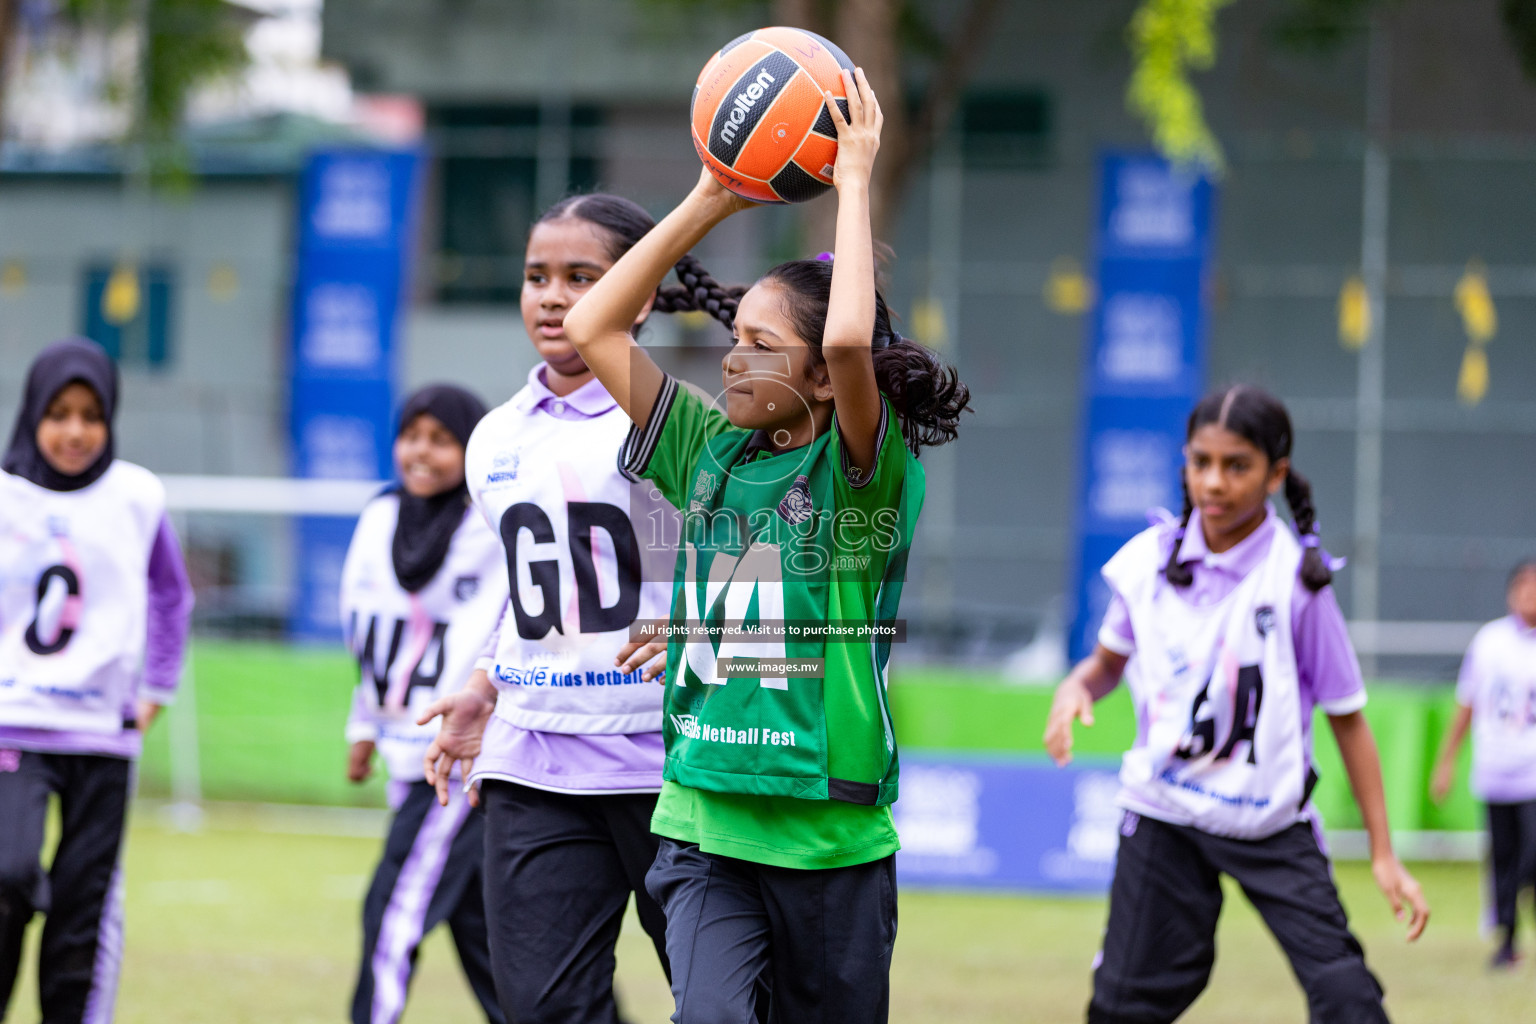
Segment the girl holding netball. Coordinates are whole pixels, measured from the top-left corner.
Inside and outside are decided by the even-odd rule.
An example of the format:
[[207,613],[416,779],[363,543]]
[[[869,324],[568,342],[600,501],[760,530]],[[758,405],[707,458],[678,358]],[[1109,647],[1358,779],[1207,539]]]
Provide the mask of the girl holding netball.
[[1475,795],[1486,804],[1491,849],[1492,891],[1500,942],[1489,965],[1496,970],[1513,966],[1519,959],[1515,942],[1517,904],[1521,890],[1536,883],[1536,558],[1518,563],[1509,576],[1506,595],[1510,615],[1484,625],[1475,636],[1463,662],[1457,686],[1457,710],[1432,777],[1432,797],[1443,801],[1454,781],[1457,755],[1470,729],[1474,737],[1471,785]]
[[[1102,570],[1113,594],[1095,649],[1058,688],[1045,733],[1046,748],[1060,765],[1071,760],[1073,722],[1092,725],[1092,705],[1127,678],[1137,713],[1138,737],[1121,770],[1124,816],[1103,947],[1087,1017],[1090,1022],[1174,1021],[1205,988],[1213,962],[1223,873],[1236,879],[1288,955],[1316,1023],[1386,1021],[1380,986],[1368,968],[1339,901],[1309,798],[1317,778],[1310,755],[1313,708],[1326,712],[1369,836],[1373,874],[1398,917],[1409,908],[1408,938],[1417,939],[1429,916],[1420,888],[1392,852],[1376,745],[1362,713],[1366,693],[1318,541],[1310,484],[1291,466],[1292,425],[1283,404],[1258,388],[1239,386],[1204,397],[1188,420],[1183,517],[1151,527],[1124,546]],[[1268,500],[1283,488],[1299,537],[1280,522]]]
[[[111,1019],[122,949],[121,842],[141,736],[177,688],[193,599],[160,482],[148,469],[114,458],[112,423],[118,396],[118,374],[110,357],[93,341],[67,340],[49,346],[33,361],[0,477],[0,823],[0,1016],[4,1016],[18,969],[25,928],[35,912],[45,914],[37,979],[43,1020],[61,1023]],[[47,871],[40,865],[50,793],[59,798],[59,839]]]
[[[426,770],[447,799],[449,769],[458,761],[486,810],[485,872],[492,961],[502,1008],[517,1024],[610,1024],[617,1019],[613,982],[615,945],[630,896],[666,970],[663,915],[642,884],[660,841],[649,831],[663,764],[659,645],[629,642],[632,622],[665,618],[671,591],[672,543],[654,525],[675,516],[669,506],[619,473],[618,458],[630,420],[565,335],[563,318],[655,223],[637,204],[616,196],[597,194],[567,198],[542,214],[529,233],[521,298],[524,325],[542,360],[513,399],[488,414],[470,440],[467,456],[468,487],[476,508],[500,539],[511,589],[507,610],[468,687],[426,712],[445,716]],[[677,268],[689,287],[653,291],[625,322],[635,330],[651,311],[695,310],[697,292],[715,311],[735,304],[690,257]]]
[[490,969],[482,885],[483,817],[460,791],[443,807],[423,775],[423,757],[437,728],[417,725],[416,718],[437,698],[462,686],[507,601],[500,540],[471,509],[465,478],[465,446],[486,408],[473,393],[450,385],[432,385],[416,391],[403,406],[393,452],[400,484],[377,497],[362,511],[341,572],[341,619],[361,672],[345,734],[351,745],[347,776],[356,783],[367,779],[376,750],[389,772],[393,820],[364,905],[362,957],[352,1007],[353,1024],[393,1024],[401,1018],[421,939],[441,922],[449,924],[469,984],[491,1023],[503,1024]]
[[735,343],[722,364],[723,410],[667,375],[636,344],[629,330],[670,268],[717,224],[748,205],[704,173],[688,197],[596,283],[563,324],[581,356],[634,423],[622,455],[626,466],[686,513],[672,602],[666,690],[666,779],[650,826],[664,838],[646,884],[665,910],[678,1022],[779,1020],[851,1024],[886,1020],[896,916],[894,857],[898,842],[888,805],[897,797],[897,759],[884,690],[889,645],[870,631],[893,619],[924,484],[913,449],[953,439],[968,392],[928,351],[896,335],[876,286],[869,216],[869,182],[881,124],[880,109],[861,71],[847,77],[847,119],[827,97],[838,135],[836,260],[799,260],[776,267],[742,296],[733,316]]

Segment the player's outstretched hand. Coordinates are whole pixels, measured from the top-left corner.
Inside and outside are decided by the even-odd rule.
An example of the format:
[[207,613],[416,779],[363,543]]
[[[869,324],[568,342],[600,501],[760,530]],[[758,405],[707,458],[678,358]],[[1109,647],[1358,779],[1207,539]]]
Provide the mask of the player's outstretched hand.
[[833,172],[834,186],[840,190],[847,184],[860,183],[867,186],[870,181],[883,125],[883,115],[876,97],[861,67],[851,72],[843,70],[844,88],[849,109],[848,116],[844,117],[831,92],[825,93],[824,102],[836,128],[838,145]]
[[1406,910],[1409,914],[1407,940],[1411,942],[1417,940],[1423,932],[1429,919],[1430,909],[1419,884],[1394,855],[1389,854],[1372,860],[1372,871],[1378,885],[1386,897],[1397,920],[1402,921]]
[[[427,708],[417,722],[423,725],[440,716],[442,720],[437,734],[424,755],[424,771],[426,780],[435,787],[439,804],[448,805],[450,778],[455,761],[459,764],[461,776],[468,780],[475,759],[480,752],[483,733],[495,705],[472,684],[457,692],[439,699]],[[472,806],[478,806],[478,789],[470,788],[469,799]]]
[[1454,760],[1442,759],[1436,766],[1432,775],[1430,791],[1433,801],[1437,804],[1445,800],[1455,781],[1456,767]]
[[162,706],[155,702],[143,699],[138,699],[135,706],[135,724],[141,734],[147,734],[150,727],[160,714]]
[[648,682],[655,680],[660,683],[665,683],[666,658],[667,644],[665,640],[653,640],[651,641],[631,641],[622,647],[615,659],[615,665],[626,675],[634,671],[643,665],[642,680]]
[[1072,761],[1073,723],[1080,718],[1084,726],[1090,727],[1094,724],[1093,707],[1093,698],[1087,687],[1075,675],[1069,677],[1058,686],[1049,715],[1044,737],[1046,749],[1058,766],[1065,766]]
[[347,769],[347,779],[354,783],[361,783],[367,780],[372,774],[372,758],[375,748],[375,742],[368,740],[360,740],[350,745]]

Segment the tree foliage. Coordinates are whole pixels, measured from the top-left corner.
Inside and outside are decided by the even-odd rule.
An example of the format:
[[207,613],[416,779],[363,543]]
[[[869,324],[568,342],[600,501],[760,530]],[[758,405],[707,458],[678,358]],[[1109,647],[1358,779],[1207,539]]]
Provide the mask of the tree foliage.
[[1128,106],[1146,122],[1158,151],[1177,163],[1199,165],[1215,173],[1223,167],[1222,150],[1205,120],[1201,99],[1189,77],[1190,71],[1211,68],[1216,56],[1215,14],[1233,0],[1143,0],[1131,19],[1127,34],[1133,57],[1133,67],[1127,91]]
[[[160,183],[184,182],[188,170],[185,149],[177,139],[190,95],[199,85],[239,71],[249,62],[243,35],[245,16],[224,0],[55,0],[53,15],[57,24],[78,34],[90,31],[108,34],[132,30],[138,38],[135,63],[128,81],[116,84],[132,113],[127,142],[144,153],[149,173]],[[0,61],[5,56],[7,40],[0,37]],[[0,65],[0,76],[10,70]]]
[[[1216,14],[1232,0],[1141,0],[1128,27],[1128,38],[1134,61],[1127,93],[1128,106],[1144,121],[1159,152],[1180,163],[1197,163],[1212,169],[1221,168],[1221,148],[1205,120],[1200,96],[1190,80],[1189,71],[1209,69],[1216,59]],[[1273,38],[1280,47],[1299,51],[1330,52],[1364,29],[1373,13],[1399,5],[1403,0],[1290,0],[1273,24]],[[1500,13],[1508,43],[1517,54],[1526,77],[1536,82],[1536,0],[1500,0]]]

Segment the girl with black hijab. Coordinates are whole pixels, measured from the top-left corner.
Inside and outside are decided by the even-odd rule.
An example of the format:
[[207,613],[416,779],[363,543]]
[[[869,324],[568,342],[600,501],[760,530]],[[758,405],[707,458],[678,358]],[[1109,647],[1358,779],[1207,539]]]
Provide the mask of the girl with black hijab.
[[471,509],[464,474],[464,445],[486,409],[474,394],[450,385],[432,385],[413,393],[401,413],[393,454],[400,482],[373,500],[362,512],[344,563],[341,584],[341,618],[361,671],[347,727],[350,780],[360,783],[369,776],[375,750],[388,768],[394,817],[363,910],[364,942],[351,1019],[358,1024],[394,1024],[402,1013],[420,941],[437,923],[448,922],[468,981],[492,1024],[502,1024],[490,968],[482,890],[483,816],[457,788],[447,806],[439,806],[433,787],[423,779],[423,757],[438,728],[414,724],[427,705],[463,686],[508,601],[501,541]]
[[[193,598],[176,538],[166,517],[164,488],[151,471],[114,457],[112,422],[119,390],[116,366],[96,343],[71,339],[48,346],[32,364],[9,446],[0,465],[0,823],[0,1018],[5,1012],[19,964],[25,927],[36,912],[47,916],[40,943],[39,994],[43,1019],[52,1022],[106,1021],[112,1018],[123,934],[120,858],[125,816],[142,734],[177,689]],[[58,794],[61,811],[59,841],[47,872],[40,864],[49,794]]]

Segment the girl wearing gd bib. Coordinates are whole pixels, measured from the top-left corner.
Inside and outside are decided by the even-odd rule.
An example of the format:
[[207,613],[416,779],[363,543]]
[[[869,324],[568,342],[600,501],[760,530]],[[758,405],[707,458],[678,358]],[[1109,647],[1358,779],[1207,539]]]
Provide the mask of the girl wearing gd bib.
[[[504,1015],[518,1024],[611,1024],[621,1018],[614,993],[615,947],[630,897],[666,973],[663,914],[643,887],[659,841],[650,828],[663,761],[660,645],[631,643],[632,622],[664,618],[670,593],[672,549],[656,518],[672,511],[620,473],[618,458],[630,421],[564,334],[563,319],[655,222],[641,206],[619,196],[596,193],[567,197],[543,213],[529,230],[520,303],[526,331],[541,359],[522,390],[483,417],[466,450],[466,471],[471,500],[503,547],[508,606],[465,688],[427,708],[425,716],[443,715],[443,725],[426,754],[426,775],[447,801],[449,768],[456,762],[485,811],[485,888],[492,970]],[[654,289],[626,326],[637,331],[649,313],[703,310],[728,319],[735,302],[690,255],[676,266],[685,288]]]
[[[1375,742],[1364,719],[1365,690],[1318,541],[1310,485],[1291,467],[1292,425],[1283,404],[1258,388],[1239,386],[1204,397],[1188,418],[1183,519],[1154,526],[1131,540],[1102,570],[1113,592],[1095,650],[1059,685],[1044,740],[1057,764],[1070,762],[1074,719],[1092,725],[1092,705],[1127,677],[1138,716],[1138,743],[1123,757],[1121,803],[1125,810],[1104,943],[1086,1019],[1092,1023],[1174,1021],[1205,988],[1214,959],[1222,873],[1238,881],[1286,953],[1304,989],[1314,1024],[1386,1021],[1381,989],[1350,930],[1320,843],[1310,795],[1317,778],[1310,759],[1313,707],[1326,712],[1369,835],[1373,874],[1399,919],[1409,906],[1408,939],[1419,937],[1429,913],[1419,888],[1392,851]],[[1279,522],[1267,499],[1283,487],[1300,539]]]
[[[177,687],[193,599],[176,538],[165,515],[164,488],[150,471],[114,457],[112,426],[118,391],[117,367],[93,341],[67,340],[50,345],[34,360],[0,478],[0,1017],[4,1017],[19,962],[25,928],[35,912],[46,914],[39,957],[39,993],[43,1019],[51,1023],[111,1020],[123,935],[120,848],[142,734]],[[50,793],[59,796],[60,833],[49,870],[39,863]]]

